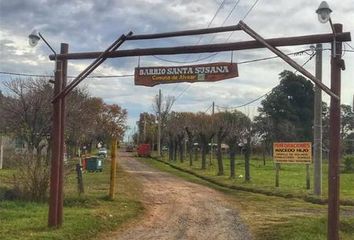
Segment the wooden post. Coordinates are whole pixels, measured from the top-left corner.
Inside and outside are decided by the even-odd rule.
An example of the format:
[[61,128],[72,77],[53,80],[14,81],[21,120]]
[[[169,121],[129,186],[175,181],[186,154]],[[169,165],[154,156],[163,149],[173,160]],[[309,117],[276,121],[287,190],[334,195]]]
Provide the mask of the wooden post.
[[162,103],[161,105],[162,98],[161,89],[159,89],[158,102],[158,129],[157,146],[158,156],[160,159],[161,155],[161,124],[162,126],[161,119],[162,121],[161,116],[161,111]]
[[[58,226],[61,226],[63,222],[63,207],[64,197],[63,193],[64,177],[64,166],[65,144],[65,139],[64,135],[65,125],[65,117],[66,119],[65,112],[65,95],[58,100],[61,101],[60,118],[60,147],[59,170],[59,174],[58,197],[58,207],[57,216]],[[64,89],[66,87],[67,79],[67,60],[62,60],[62,76],[61,89]],[[69,48],[68,44],[62,42],[61,47],[61,54],[69,53],[68,52],[68,48]]]
[[[315,84],[314,108],[314,144],[313,148],[314,170],[314,194],[321,197],[322,191],[322,96],[321,89]],[[322,81],[322,44],[317,44],[316,47],[316,68],[315,66],[316,73],[315,75],[318,80]]]
[[[61,101],[62,100],[58,99],[53,102],[53,116],[52,139],[52,150],[51,165],[50,182],[49,201],[48,224],[49,227],[58,227],[58,203],[59,173],[60,155],[61,133],[61,120],[60,116],[61,112]],[[56,65],[54,85],[54,95],[60,93],[62,85],[62,76],[61,72],[62,68],[62,62],[57,60]]]
[[4,146],[3,141],[3,137],[4,136],[0,135],[0,169],[2,169],[3,165],[3,144]]
[[276,163],[276,174],[275,183],[275,187],[279,187],[279,182],[280,168],[280,163]]
[[[328,178],[328,240],[339,240],[339,200],[340,196],[339,192],[340,188],[340,139],[340,106],[341,84],[341,71],[344,67],[344,63],[341,58],[342,52],[342,42],[336,40],[332,45],[332,49],[336,50],[332,51],[331,62],[331,91],[339,97],[338,99],[331,95],[330,106],[330,118],[329,116],[330,127],[329,131],[330,135],[330,150],[329,155]],[[335,33],[342,33],[342,24],[334,24]]]
[[309,190],[310,188],[310,164],[306,164],[306,189]]
[[110,185],[109,198],[113,200],[114,199],[115,189],[116,171],[116,154],[117,144],[117,140],[115,137],[112,139],[111,146],[111,166],[110,181]]

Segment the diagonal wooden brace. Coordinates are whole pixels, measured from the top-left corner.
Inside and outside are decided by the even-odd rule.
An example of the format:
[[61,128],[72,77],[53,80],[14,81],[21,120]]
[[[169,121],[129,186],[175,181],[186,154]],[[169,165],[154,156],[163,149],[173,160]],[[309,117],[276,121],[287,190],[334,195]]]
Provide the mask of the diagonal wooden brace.
[[279,57],[281,58],[287,63],[305,76],[315,83],[320,88],[325,92],[338,100],[341,99],[334,93],[324,84],[314,76],[302,67],[288,56],[278,49],[267,43],[267,41],[258,34],[242,21],[241,22],[240,20],[239,25],[243,31],[244,31],[252,37],[271,51]]

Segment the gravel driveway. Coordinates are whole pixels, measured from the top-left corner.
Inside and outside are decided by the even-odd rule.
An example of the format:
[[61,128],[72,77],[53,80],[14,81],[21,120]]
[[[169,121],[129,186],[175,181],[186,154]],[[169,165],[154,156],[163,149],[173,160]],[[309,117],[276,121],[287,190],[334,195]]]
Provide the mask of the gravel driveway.
[[247,227],[241,220],[237,211],[229,206],[222,193],[201,185],[191,183],[161,171],[152,168],[140,162],[132,157],[130,153],[121,152],[119,155],[119,166],[142,182],[143,188],[142,200],[146,210],[145,215],[139,220],[112,234],[108,239],[131,240],[146,240],[144,239],[158,240],[167,239],[165,240],[182,239],[191,240],[198,239],[209,240],[240,239],[252,239]]

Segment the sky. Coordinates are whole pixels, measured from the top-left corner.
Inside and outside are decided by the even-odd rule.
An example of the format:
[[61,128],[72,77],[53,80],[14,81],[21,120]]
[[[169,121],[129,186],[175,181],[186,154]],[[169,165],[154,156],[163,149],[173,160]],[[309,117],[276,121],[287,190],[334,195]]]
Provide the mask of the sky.
[[[51,50],[41,41],[34,49],[28,45],[28,35],[35,29],[39,31],[56,51],[60,51],[60,43],[69,43],[69,52],[103,51],[122,34],[127,34],[130,30],[135,34],[154,33],[234,25],[242,20],[264,38],[286,37],[326,33],[331,33],[330,24],[320,24],[315,12],[321,2],[316,0],[186,0],[25,0],[0,0],[0,72],[53,75],[54,63],[48,59]],[[90,75],[94,76],[131,75],[127,77],[103,78],[86,78],[80,86],[87,88],[92,96],[103,98],[109,104],[117,104],[128,110],[128,123],[132,132],[141,112],[153,112],[152,105],[153,99],[161,88],[163,96],[175,96],[176,100],[171,110],[178,111],[211,112],[211,103],[215,102],[215,112],[235,108],[252,117],[257,114],[257,110],[264,95],[279,83],[279,73],[285,70],[295,71],[280,59],[274,59],[249,63],[241,62],[274,56],[268,49],[257,49],[231,52],[175,55],[131,57],[108,59]],[[170,66],[218,62],[238,62],[239,77],[214,83],[184,83],[159,85],[152,87],[134,86],[134,68],[138,66]],[[208,35],[171,38],[157,40],[127,41],[119,49],[127,49],[208,44],[253,40],[245,33],[238,31]],[[352,105],[354,90],[354,42],[349,42],[344,47],[343,59],[346,63],[346,70],[342,72],[342,103]],[[331,16],[333,23],[343,23],[343,31],[354,33],[354,0],[333,1],[327,1],[333,12]],[[323,82],[330,87],[330,44],[324,44],[323,61]],[[68,75],[77,76],[93,60],[69,60]],[[278,48],[286,53],[290,53],[310,49],[309,45]],[[301,65],[309,59],[310,52],[290,56]],[[17,77],[0,73],[0,90],[7,93],[1,83]],[[304,67],[311,73],[315,74],[314,57]],[[329,97],[324,92],[323,100],[329,103]]]

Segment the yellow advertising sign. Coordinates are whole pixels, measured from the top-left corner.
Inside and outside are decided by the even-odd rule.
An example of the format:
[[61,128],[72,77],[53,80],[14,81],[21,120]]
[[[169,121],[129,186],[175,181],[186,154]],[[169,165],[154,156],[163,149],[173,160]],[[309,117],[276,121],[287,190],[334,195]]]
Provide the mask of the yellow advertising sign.
[[273,158],[276,163],[295,163],[310,164],[312,161],[312,151],[311,142],[275,142],[277,143],[273,143]]

